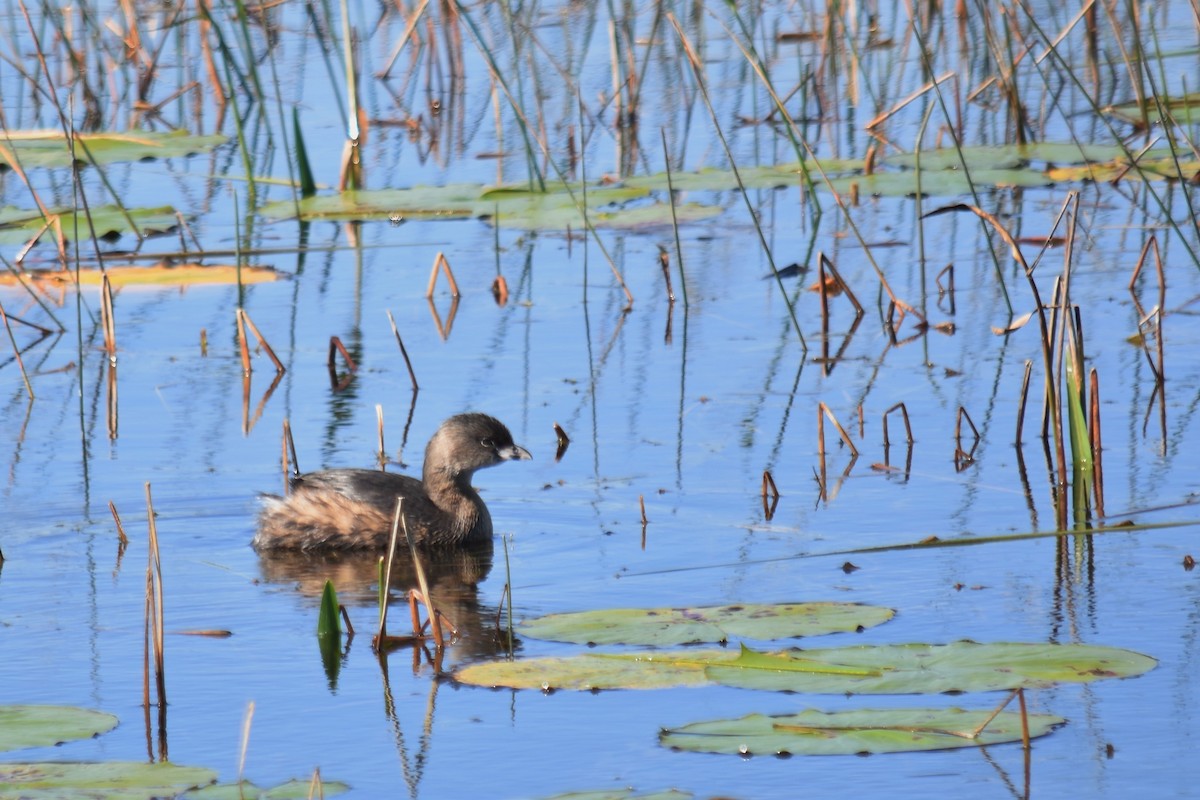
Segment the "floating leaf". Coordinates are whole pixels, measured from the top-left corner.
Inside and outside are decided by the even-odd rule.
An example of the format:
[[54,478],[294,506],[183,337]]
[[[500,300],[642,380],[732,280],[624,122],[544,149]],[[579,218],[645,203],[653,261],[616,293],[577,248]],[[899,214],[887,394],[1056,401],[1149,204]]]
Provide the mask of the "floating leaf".
[[[1181,122],[1196,114],[1200,114],[1200,93],[1193,93],[1177,96],[1160,96],[1156,99],[1152,97],[1144,101],[1146,116],[1151,123],[1161,123],[1161,116],[1159,112],[1159,104],[1169,112],[1169,116],[1182,117]],[[1105,107],[1104,111],[1138,125],[1143,122],[1142,105],[1137,101]]]
[[1142,158],[1138,159],[1136,168],[1130,166],[1128,161],[1123,158],[1105,163],[1071,167],[1060,167],[1048,170],[1047,175],[1056,182],[1078,182],[1085,181],[1108,182],[1118,179],[1135,180],[1193,180],[1200,172],[1200,161],[1181,158],[1178,163],[1178,170],[1174,158],[1167,156],[1160,158]]
[[694,797],[692,793],[673,789],[643,794],[633,789],[608,789],[589,791],[577,791],[554,795],[542,800],[690,800]]
[[[136,225],[143,235],[149,235],[168,232],[177,226],[176,210],[169,206],[121,210],[113,204],[90,208],[91,228],[86,214],[80,213],[76,216],[74,210],[66,207],[49,209],[50,213],[58,216],[64,237],[70,240],[75,234],[77,224],[81,237],[89,237],[93,228],[98,238],[112,237],[131,232],[129,218]],[[43,228],[45,222],[40,211],[5,207],[0,209],[0,244],[22,244]],[[47,241],[52,241],[53,233],[46,231]]]
[[[180,130],[168,132],[133,131],[121,133],[110,132],[86,133],[76,132],[75,162],[89,164],[88,154],[99,164],[104,164],[186,156],[210,151],[227,141],[227,137],[220,135],[195,135]],[[29,131],[8,131],[0,140],[0,171],[10,169],[6,153],[9,149],[23,168],[40,167],[67,167],[73,162],[65,134],[60,130],[33,130]]]
[[217,774],[209,769],[180,766],[168,763],[120,762],[40,762],[36,763],[0,763],[0,800],[66,800],[70,798],[103,798],[107,800],[147,800],[164,796],[173,797],[189,790],[212,783]]
[[217,784],[187,792],[183,797],[190,800],[306,800],[311,797],[328,797],[344,793],[350,789],[350,785],[339,782],[321,781],[319,793],[313,794],[311,781],[297,779],[269,788],[261,788],[248,781],[230,784]]
[[40,705],[11,705],[0,707],[0,751],[43,746],[50,746],[73,740],[89,738],[112,729],[118,724],[118,719],[113,715],[94,710],[68,706]]
[[[234,265],[204,264],[167,264],[163,263],[144,266],[128,265],[108,266],[103,274],[98,270],[80,270],[78,277],[80,285],[99,286],[102,282],[103,275],[107,274],[113,287],[223,285],[236,285],[238,281],[238,267]],[[24,279],[38,283],[74,285],[76,274],[73,270],[38,270],[22,273]],[[276,281],[288,276],[269,267],[241,266],[241,283],[252,284]],[[12,273],[0,273],[0,285],[15,285],[19,282]]]
[[987,644],[963,641],[945,645],[912,644],[762,652],[743,647],[739,653],[726,650],[682,650],[627,654],[585,654],[567,658],[540,658],[478,664],[462,669],[456,676],[462,683],[516,688],[577,689],[654,688],[719,684],[753,689],[817,693],[932,693],[958,691],[990,691],[1139,675],[1153,668],[1157,662],[1148,656],[1116,648],[1079,644],[994,643]]
[[708,642],[723,642],[733,637],[763,640],[810,636],[836,632],[849,632],[878,625],[891,619],[895,613],[892,609],[849,603],[814,602],[789,604],[750,604],[686,608],[614,609],[549,615],[522,623],[518,629],[522,636],[583,644],[629,644],[663,646]]
[[[661,731],[659,743],[671,748],[696,752],[748,755],[840,755],[923,751],[985,746],[1022,740],[1021,714],[1014,712],[1002,712],[989,722],[990,710],[942,709],[865,709],[831,712],[809,709],[797,714],[774,716],[754,714],[739,718],[692,723],[677,729]],[[1067,721],[1061,717],[1044,714],[1028,714],[1029,734],[1032,739],[1044,735]],[[971,735],[986,722],[986,726],[976,736]]]

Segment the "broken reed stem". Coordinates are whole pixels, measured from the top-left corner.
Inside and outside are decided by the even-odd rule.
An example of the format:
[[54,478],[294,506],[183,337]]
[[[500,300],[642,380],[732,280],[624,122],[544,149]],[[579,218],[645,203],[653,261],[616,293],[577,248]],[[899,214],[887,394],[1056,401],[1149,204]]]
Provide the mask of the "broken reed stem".
[[153,507],[150,482],[145,482],[145,489],[149,530],[147,601],[150,607],[151,619],[148,623],[148,629],[152,628],[157,704],[160,710],[167,705],[165,678],[164,647],[164,611],[161,561],[157,533],[155,514]]
[[771,474],[768,470],[764,470],[762,478],[762,498],[765,502],[769,497],[776,501],[781,496],[778,490],[774,480]]
[[252,374],[252,367],[246,335],[244,311],[239,307],[235,312],[239,347],[243,372],[244,376]]
[[14,356],[18,364],[26,390],[32,400],[35,396],[33,390],[10,325],[8,316],[4,310],[3,305],[0,303],[0,318],[3,322],[6,330],[13,350]]
[[[266,353],[273,363],[278,374],[286,373],[286,369],[244,309],[239,308],[239,315],[256,339],[259,345]],[[242,333],[243,344],[244,342],[244,333]]]
[[384,438],[384,417],[383,406],[380,404],[376,404],[377,420],[377,428],[378,448],[377,455],[381,468],[386,467],[387,459]]
[[[379,624],[376,639],[376,650],[382,651],[386,635],[386,624],[388,608],[387,599],[391,584],[391,578],[402,512],[403,498],[398,495],[394,512],[382,582],[380,589],[380,607]],[[420,636],[420,627],[419,620],[414,609],[414,636]]]
[[255,709],[255,703],[252,699],[248,704],[243,720],[241,735],[238,769],[237,774],[237,782],[240,787],[243,778],[252,720]]
[[899,410],[906,430],[906,443],[911,445],[914,441],[909,416],[904,402],[898,402],[884,412],[882,420],[883,436],[883,445],[886,447],[890,445],[888,422],[889,415],[894,411]]
[[426,294],[426,298],[432,298],[436,284],[439,270],[445,274],[449,285],[450,292],[452,297],[460,297],[460,292],[449,263],[443,253],[439,251],[435,257]]
[[1098,371],[1093,367],[1089,372],[1089,404],[1088,427],[1090,435],[1093,460],[1093,482],[1097,516],[1104,517],[1103,477],[1101,451],[1102,445]]
[[659,260],[665,283],[669,304],[673,304],[675,300],[670,274],[670,257],[667,251],[660,247],[659,250]]
[[976,427],[964,407],[959,406],[956,414],[955,433],[955,440],[958,445],[961,440],[961,424],[964,419],[970,428],[976,442],[979,440],[980,436]]
[[1017,696],[1021,690],[1018,688],[1010,693],[1007,698],[998,705],[978,726],[968,733],[965,738],[972,739],[977,739],[983,731],[1003,710]]
[[641,523],[644,528],[648,523],[645,506],[644,499],[644,495],[639,495],[639,502],[641,518]]
[[297,476],[300,474],[294,441],[290,425],[290,420],[285,418],[283,422],[283,433],[282,437],[283,455],[283,468],[286,479],[289,462],[289,456],[292,469],[292,475]]
[[106,352],[111,362],[115,364],[116,358],[115,327],[113,302],[111,285],[108,274],[104,273],[102,277],[101,308],[101,318]]
[[398,501],[397,511],[408,544],[423,600],[428,612],[436,648],[439,652],[444,649],[445,643],[442,637],[441,619],[430,592],[422,562],[417,551],[416,543],[408,532],[406,520],[400,510]]
[[[672,171],[666,138],[665,127],[659,129],[662,140],[670,206],[672,218],[672,226],[677,262],[679,271],[682,297],[685,311],[688,307],[688,302],[686,282],[683,266],[682,248],[678,225]],[[670,287],[670,281],[666,261],[664,256],[663,272],[667,278],[670,300],[674,300]]]
[[835,427],[844,443],[850,451],[853,456],[857,457],[859,453],[851,438],[830,409],[824,402],[819,402],[818,417],[820,447],[820,451],[823,457],[824,451],[823,418],[822,414],[827,417]]
[[395,336],[402,356],[409,374],[411,383],[414,393],[418,391],[419,387],[412,364],[399,332],[393,316],[389,309],[386,313]]
[[1024,373],[1019,400],[1019,404],[1017,412],[1017,423],[1015,445],[1022,445],[1022,434],[1031,376],[1033,363],[1031,359],[1025,361]]
[[124,531],[122,523],[115,505],[112,501],[109,501],[108,506],[114,520],[117,529],[119,544],[123,546],[128,544],[128,538]]
[[1031,739],[1028,720],[1028,713],[1023,688],[1018,688],[1016,691],[1019,704],[1022,728],[1022,741],[1023,749],[1028,752],[1031,746]]
[[351,355],[337,336],[331,336],[327,365],[332,370],[335,366],[335,355],[340,353],[346,363],[348,370],[352,373],[357,372],[357,366]]
[[[834,263],[821,251],[818,255],[819,262],[822,267],[821,275],[822,285],[824,287],[824,269],[827,267],[837,285],[850,301],[856,310],[858,316],[862,316],[865,313],[863,307],[856,297],[846,281],[841,276]],[[822,291],[823,299],[826,289],[823,287]]]

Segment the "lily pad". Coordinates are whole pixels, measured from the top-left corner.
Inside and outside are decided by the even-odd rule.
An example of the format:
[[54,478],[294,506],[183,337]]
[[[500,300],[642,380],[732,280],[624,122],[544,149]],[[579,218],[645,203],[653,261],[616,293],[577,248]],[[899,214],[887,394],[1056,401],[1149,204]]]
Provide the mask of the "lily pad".
[[1134,180],[1144,179],[1153,181],[1172,179],[1177,180],[1182,179],[1193,180],[1200,171],[1200,161],[1184,159],[1180,159],[1177,167],[1175,160],[1169,156],[1161,158],[1142,158],[1137,160],[1138,168],[1131,167],[1126,159],[1122,159],[1102,164],[1070,167],[1060,167],[1049,170],[1048,174],[1055,182],[1080,181],[1087,180],[1105,182],[1117,179]]
[[475,664],[455,674],[460,683],[516,688],[596,690],[600,689],[681,687],[719,684],[753,689],[796,692],[881,694],[989,691],[1134,676],[1152,669],[1158,663],[1148,656],[1117,648],[1079,644],[994,643],[988,644],[964,641],[943,645],[913,644],[762,652],[743,647],[739,650],[683,650],[622,654],[586,654],[565,658],[538,658]]
[[[145,235],[164,233],[174,229],[178,223],[175,209],[169,206],[150,208],[127,209],[123,212],[113,204],[90,208],[91,223],[98,238],[111,237],[131,232],[129,220]],[[3,207],[0,211],[0,244],[22,244],[43,228],[45,222],[40,211]],[[70,239],[75,233],[77,224],[81,236],[90,236],[88,218],[81,212],[77,218],[74,209],[66,207],[49,209],[50,214],[58,216],[64,237]],[[47,231],[45,235],[47,241],[53,241],[53,232]]]
[[895,613],[893,609],[849,603],[814,602],[787,604],[750,604],[685,608],[613,609],[549,615],[522,623],[518,629],[522,636],[582,644],[626,644],[664,646],[706,642],[723,642],[732,637],[765,640],[819,635],[836,632],[851,632],[881,624],[891,619]]
[[[754,714],[735,719],[703,721],[660,732],[660,743],[674,749],[695,752],[747,755],[839,755],[925,751],[983,746],[1022,741],[1022,722],[1020,713],[1002,712],[989,722],[990,710],[941,709],[865,709],[831,712],[809,709],[797,714],[774,716]],[[1041,737],[1067,721],[1062,717],[1045,714],[1028,714],[1029,738]],[[976,736],[972,734],[986,723]]]
[[[313,796],[311,780],[296,779],[270,788],[261,788],[247,781],[229,784],[216,784],[188,792],[183,796],[189,800],[268,800],[305,800]],[[350,789],[349,785],[341,782],[321,781],[318,797],[328,797],[344,793]]]
[[542,800],[690,800],[695,796],[691,793],[674,789],[644,793],[640,793],[633,789],[626,789],[579,791],[555,795]]
[[68,762],[0,763],[0,800],[59,800],[89,798],[108,800],[146,800],[166,796],[171,797],[211,783],[216,779],[216,773],[209,769],[180,766],[168,763],[120,762]]
[[[122,132],[76,133],[76,161],[85,164],[90,163],[84,148],[98,164],[104,164],[186,156],[210,151],[227,141],[227,137],[220,135],[192,135],[182,130],[167,132],[128,131]],[[66,136],[62,131],[48,130],[26,131],[10,131],[0,138],[0,172],[10,168],[8,156],[13,155],[25,169],[33,167],[69,167],[72,161]]]
[[110,730],[118,724],[118,719],[113,715],[94,710],[68,706],[37,705],[0,706],[0,752],[10,750],[34,747],[57,745],[67,741],[90,738]]
[[[239,268],[235,265],[207,264],[156,264],[147,266],[127,265],[108,266],[103,274],[98,270],[79,270],[79,284],[86,286],[99,286],[105,273],[113,287],[224,285],[237,284]],[[24,279],[35,283],[55,285],[74,285],[76,274],[73,270],[35,270],[22,273]],[[276,281],[288,277],[288,273],[277,271],[269,267],[242,266],[240,271],[242,284],[253,284]],[[0,273],[0,285],[15,285],[19,282],[11,272]]]

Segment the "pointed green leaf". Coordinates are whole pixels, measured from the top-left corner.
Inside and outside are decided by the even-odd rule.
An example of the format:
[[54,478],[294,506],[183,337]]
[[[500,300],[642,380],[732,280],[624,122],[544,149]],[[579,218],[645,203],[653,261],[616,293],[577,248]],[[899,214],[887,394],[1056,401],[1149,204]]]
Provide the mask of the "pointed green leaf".
[[316,184],[311,170],[303,135],[299,120],[298,107],[294,106],[292,118],[293,126],[293,135],[301,197],[306,198],[314,196],[316,192]]
[[335,588],[330,580],[326,580],[322,595],[318,619],[317,632],[318,637],[340,638],[341,634],[338,599]]

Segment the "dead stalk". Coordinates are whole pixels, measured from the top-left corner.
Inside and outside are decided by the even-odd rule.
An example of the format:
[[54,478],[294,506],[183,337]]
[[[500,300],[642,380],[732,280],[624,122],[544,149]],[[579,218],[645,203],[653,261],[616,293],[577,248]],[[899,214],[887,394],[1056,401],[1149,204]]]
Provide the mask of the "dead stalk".
[[439,251],[435,257],[426,294],[426,298],[432,298],[440,269],[445,275],[448,283],[451,296],[456,298],[460,296],[459,288],[453,274],[449,263],[443,253]]
[[851,438],[842,426],[828,406],[824,402],[820,402],[818,411],[819,433],[820,445],[822,456],[824,451],[822,414],[827,417],[835,427],[844,443],[850,451],[853,457],[857,457],[859,453]]
[[31,399],[35,398],[35,396],[18,347],[10,325],[9,318],[4,309],[2,304],[0,304],[0,319],[2,319],[12,347],[14,355],[19,367],[25,387]]
[[377,457],[381,467],[386,467],[387,459],[384,438],[384,413],[382,404],[376,404],[377,420],[377,434],[378,444]]
[[894,411],[899,410],[906,430],[906,442],[911,445],[914,441],[909,416],[907,412],[906,406],[903,402],[899,402],[885,411],[882,419],[883,437],[883,443],[885,447],[890,446],[888,423],[888,417]]
[[1025,364],[1023,377],[1017,412],[1017,423],[1015,443],[1018,446],[1022,444],[1022,434],[1031,376],[1033,361],[1026,359]]
[[246,334],[245,325],[245,318],[244,311],[239,307],[236,311],[236,319],[239,348],[243,372],[244,376],[252,374],[252,367]]
[[117,510],[113,502],[110,500],[108,505],[110,512],[113,517],[117,530],[119,544],[123,546],[128,544],[128,538],[125,532]]
[[[240,315],[246,326],[255,337],[260,347],[264,350],[275,366],[277,373],[282,374],[287,370],[274,352],[257,327],[244,309],[239,309]],[[242,333],[242,338],[244,343],[244,333]]]
[[419,387],[412,364],[399,332],[393,316],[390,310],[386,311],[392,329],[397,341],[402,356],[406,366],[414,393],[418,391]]

